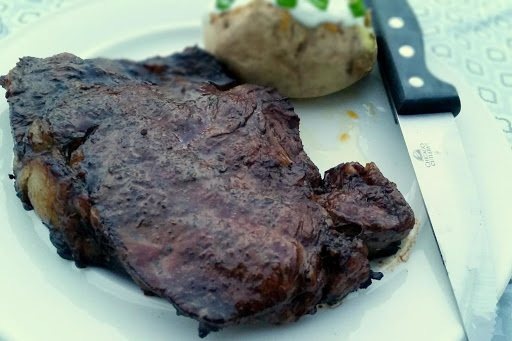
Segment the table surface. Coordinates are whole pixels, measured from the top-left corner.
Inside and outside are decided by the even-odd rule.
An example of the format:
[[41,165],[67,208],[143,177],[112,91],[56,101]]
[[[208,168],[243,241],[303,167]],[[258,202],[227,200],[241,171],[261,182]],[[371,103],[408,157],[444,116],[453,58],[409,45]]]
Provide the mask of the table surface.
[[[423,29],[427,58],[440,61],[458,71],[474,89],[496,118],[512,150],[512,0],[409,0]],[[3,39],[14,32],[35,22],[43,17],[57,12],[62,8],[86,0],[0,0],[0,48]],[[512,341],[512,280],[499,303],[495,334],[492,341]]]

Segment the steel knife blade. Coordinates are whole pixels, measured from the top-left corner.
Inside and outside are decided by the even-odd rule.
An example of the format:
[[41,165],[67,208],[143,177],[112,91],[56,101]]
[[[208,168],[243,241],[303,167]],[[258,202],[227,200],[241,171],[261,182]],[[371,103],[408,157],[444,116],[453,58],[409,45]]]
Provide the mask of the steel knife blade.
[[477,191],[455,120],[461,109],[461,105],[456,89],[451,85],[438,79],[428,71],[425,60],[422,32],[413,11],[406,0],[369,0],[379,50],[378,55],[379,68],[404,138],[428,214],[453,291],[467,339],[479,341],[490,340],[493,334],[497,301],[495,277],[487,235]]

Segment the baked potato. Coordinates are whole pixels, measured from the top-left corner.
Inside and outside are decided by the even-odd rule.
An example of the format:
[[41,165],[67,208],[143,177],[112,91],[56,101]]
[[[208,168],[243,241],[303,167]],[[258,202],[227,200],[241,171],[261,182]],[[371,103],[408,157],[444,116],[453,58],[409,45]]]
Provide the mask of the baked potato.
[[[322,96],[344,89],[359,80],[371,71],[376,60],[377,50],[376,39],[371,27],[369,14],[359,8],[360,20],[352,20],[350,26],[345,22],[322,22],[311,26],[311,20],[298,20],[292,7],[301,1],[312,4],[318,3],[327,5],[327,1],[317,0],[249,0],[236,1],[216,1],[224,5],[210,12],[204,26],[204,44],[206,49],[229,67],[233,73],[243,81],[277,88],[283,95],[294,98],[304,98]],[[347,5],[347,11],[350,4],[348,0],[336,0]],[[307,18],[307,12],[302,9],[302,15]],[[322,11],[322,7],[317,9],[310,5],[313,10]]]

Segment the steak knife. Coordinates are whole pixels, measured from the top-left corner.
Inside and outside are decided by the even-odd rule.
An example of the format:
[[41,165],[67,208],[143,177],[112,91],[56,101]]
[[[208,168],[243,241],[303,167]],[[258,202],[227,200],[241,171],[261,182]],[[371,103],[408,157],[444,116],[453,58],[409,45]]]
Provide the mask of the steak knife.
[[457,126],[455,117],[460,113],[461,105],[456,89],[451,85],[440,80],[431,74],[426,66],[421,29],[411,8],[405,0],[369,0],[379,49],[378,56],[379,67],[390,99],[390,103],[396,114],[396,119],[401,128],[402,132],[437,242],[453,291],[467,339],[474,341],[490,340],[493,335],[497,302],[497,292],[493,266],[488,239],[476,188]]

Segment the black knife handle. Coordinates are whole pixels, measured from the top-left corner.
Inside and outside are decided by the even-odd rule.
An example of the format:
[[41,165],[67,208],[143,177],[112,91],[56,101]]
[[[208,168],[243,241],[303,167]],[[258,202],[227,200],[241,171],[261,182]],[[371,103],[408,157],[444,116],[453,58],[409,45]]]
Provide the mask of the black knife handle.
[[398,114],[412,114],[452,112],[456,116],[460,111],[461,105],[456,89],[451,85],[440,80],[431,74],[426,65],[422,33],[414,13],[406,0],[369,0],[369,5],[372,9],[373,23],[377,38],[379,67],[387,85]]

